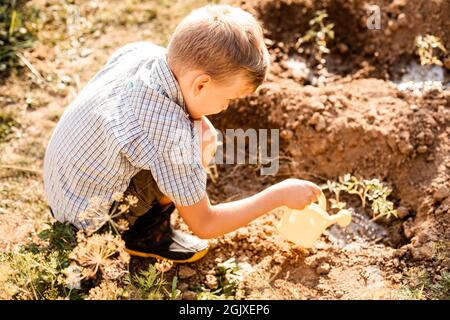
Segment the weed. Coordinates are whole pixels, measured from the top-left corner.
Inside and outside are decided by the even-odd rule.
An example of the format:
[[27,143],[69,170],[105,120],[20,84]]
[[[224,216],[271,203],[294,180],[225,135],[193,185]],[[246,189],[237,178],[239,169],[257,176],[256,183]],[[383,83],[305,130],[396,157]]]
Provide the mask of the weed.
[[4,253],[0,255],[0,265],[4,272],[2,281],[0,281],[0,291],[9,299],[34,299],[38,300],[43,299],[76,298],[77,294],[65,285],[65,280],[62,272],[67,264],[67,259],[62,259],[59,252],[55,251],[51,252],[41,251],[27,251],[26,249],[16,253]]
[[10,1],[2,1],[0,4],[0,74],[6,74],[13,68],[18,66],[18,61],[22,50],[31,46],[35,37],[34,34],[37,30],[38,27],[37,22],[39,15],[38,11],[33,7],[26,5],[29,0],[14,0]]
[[41,240],[45,240],[49,242],[49,250],[54,250],[60,252],[65,252],[73,250],[77,243],[76,238],[76,228],[71,225],[67,223],[54,222],[53,224],[49,224],[49,228],[43,230],[37,235]]
[[82,275],[81,279],[94,279],[97,277],[107,280],[112,280],[119,279],[128,272],[129,255],[125,251],[125,245],[120,236],[115,236],[110,233],[100,234],[94,234],[88,237],[80,230],[77,235],[77,240],[78,244],[70,254],[69,258],[75,262],[80,268],[75,271],[80,271]]
[[10,114],[7,114],[2,112],[1,114],[0,112],[0,143],[5,142],[9,136],[13,131],[13,127],[17,127],[19,125],[18,124]]
[[330,199],[331,208],[339,210],[346,208],[346,203],[340,201],[340,193],[343,191],[349,194],[355,194],[359,196],[363,208],[365,208],[368,201],[371,203],[372,217],[374,221],[383,217],[387,219],[398,216],[397,212],[394,208],[394,204],[387,199],[393,190],[384,185],[380,180],[376,179],[366,180],[368,179],[361,180],[356,177],[346,173],[346,175],[339,177],[337,182],[331,181],[327,181],[327,184],[323,185],[321,189],[327,189],[335,195],[335,199]]
[[177,298],[181,296],[181,292],[178,288],[177,290],[178,278],[177,276],[174,276],[172,280],[171,292],[170,292],[168,297],[169,297],[170,300],[174,300],[179,299]]
[[433,282],[430,278],[430,276],[426,269],[422,267],[415,267],[406,271],[405,278],[407,284],[401,287],[401,288],[397,294],[397,298],[401,299],[416,300],[432,299],[443,300],[450,300],[450,272],[446,271],[441,272],[437,280]]
[[315,12],[315,16],[309,22],[310,28],[305,35],[299,38],[295,46],[301,54],[304,51],[301,47],[303,44],[312,42],[313,46],[314,56],[318,64],[319,69],[324,66],[325,60],[322,55],[329,53],[330,51],[327,45],[327,41],[334,39],[334,23],[325,23],[325,19],[329,16],[325,10],[319,10]]
[[138,200],[135,196],[129,195],[125,197],[122,193],[116,193],[111,197],[114,202],[112,207],[106,202],[102,202],[99,198],[95,197],[90,200],[88,208],[84,212],[80,213],[78,218],[87,225],[86,232],[89,235],[99,230],[105,225],[109,229],[107,230],[116,234],[120,234],[129,228],[128,221],[121,217],[128,212],[130,207],[137,205]]
[[450,252],[450,242],[443,241],[439,241],[435,243],[433,247],[433,259],[437,261],[442,261],[446,259],[449,256]]
[[160,300],[164,298],[163,288],[167,283],[163,278],[164,273],[158,271],[154,265],[149,265],[148,269],[141,271],[136,275],[128,276],[125,281],[125,282],[131,290],[131,291],[135,293],[136,299],[155,300]]
[[416,47],[416,51],[420,59],[421,65],[433,65],[431,64],[442,65],[441,59],[447,52],[446,48],[438,37],[428,34],[424,36],[420,35],[416,38],[415,43]]
[[198,293],[197,300],[215,300],[234,299],[238,285],[241,283],[245,274],[248,270],[248,265],[246,264],[237,262],[234,258],[231,258],[226,261],[217,265],[218,269],[217,279],[218,281],[218,286],[216,290],[210,291],[206,290],[203,286],[198,286],[193,289],[200,293]]
[[117,282],[111,281],[109,280],[105,280],[95,287],[89,290],[89,294],[86,300],[117,300],[127,298],[129,296],[127,291],[119,286]]

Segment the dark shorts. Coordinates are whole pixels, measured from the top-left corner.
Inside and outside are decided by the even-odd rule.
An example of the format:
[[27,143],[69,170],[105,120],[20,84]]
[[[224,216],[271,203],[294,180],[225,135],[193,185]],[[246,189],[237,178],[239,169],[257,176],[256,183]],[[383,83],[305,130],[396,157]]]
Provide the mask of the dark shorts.
[[[159,189],[150,171],[148,170],[140,170],[131,180],[129,185],[127,189],[124,193],[124,196],[131,195],[135,196],[138,200],[137,204],[129,209],[128,213],[125,214],[125,217],[132,226],[136,220],[150,210],[155,204],[159,203],[160,200],[164,195]],[[54,214],[51,208],[49,207],[51,215],[55,218]],[[112,209],[114,206],[114,201],[111,207]]]
[[159,202],[164,195],[159,189],[150,171],[148,170],[140,170],[131,180],[129,185],[127,189],[124,193],[124,196],[131,195],[135,196],[138,200],[136,206],[130,208],[129,212],[125,215],[130,224],[133,224],[139,217],[143,215],[151,209],[155,204]]

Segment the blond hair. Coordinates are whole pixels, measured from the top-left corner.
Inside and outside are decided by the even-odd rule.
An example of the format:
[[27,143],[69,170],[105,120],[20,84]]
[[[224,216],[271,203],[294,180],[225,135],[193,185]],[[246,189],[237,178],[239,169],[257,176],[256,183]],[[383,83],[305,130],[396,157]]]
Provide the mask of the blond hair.
[[211,76],[216,81],[224,82],[239,74],[243,73],[255,88],[265,80],[270,61],[269,55],[264,41],[262,28],[251,14],[241,9],[227,5],[209,5],[193,11],[180,22],[171,38],[167,50],[167,59],[170,66],[174,69],[175,73],[181,75],[187,71],[195,69],[203,70]]

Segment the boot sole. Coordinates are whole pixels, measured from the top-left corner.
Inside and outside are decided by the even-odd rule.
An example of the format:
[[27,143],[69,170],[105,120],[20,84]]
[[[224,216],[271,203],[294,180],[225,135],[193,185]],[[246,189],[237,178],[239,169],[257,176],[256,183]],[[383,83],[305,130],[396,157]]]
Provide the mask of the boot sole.
[[181,260],[171,259],[160,256],[156,254],[137,251],[125,248],[125,251],[131,255],[146,258],[155,258],[161,260],[168,260],[172,261],[176,263],[186,263],[193,262],[199,260],[205,256],[209,249],[210,248],[206,248],[196,253],[191,257],[187,259]]

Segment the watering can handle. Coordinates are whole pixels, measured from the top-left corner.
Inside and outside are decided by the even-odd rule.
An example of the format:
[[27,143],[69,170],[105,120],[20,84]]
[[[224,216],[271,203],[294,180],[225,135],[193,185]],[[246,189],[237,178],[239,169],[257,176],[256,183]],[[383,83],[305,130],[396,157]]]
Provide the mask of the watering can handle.
[[320,207],[326,212],[327,210],[327,201],[325,196],[323,192],[321,192],[321,193],[316,201],[317,201]]

